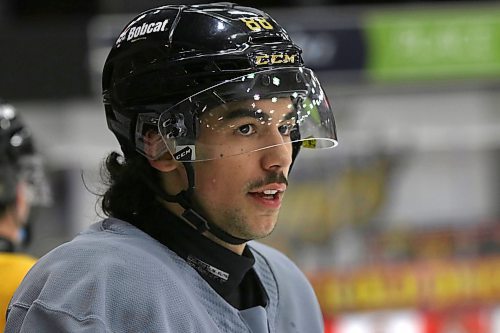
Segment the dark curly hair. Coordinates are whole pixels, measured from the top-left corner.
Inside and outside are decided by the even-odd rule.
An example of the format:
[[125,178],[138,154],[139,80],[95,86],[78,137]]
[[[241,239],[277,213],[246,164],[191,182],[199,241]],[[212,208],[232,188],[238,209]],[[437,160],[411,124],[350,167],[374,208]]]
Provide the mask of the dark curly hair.
[[118,218],[134,224],[139,216],[146,216],[158,207],[159,203],[156,198],[156,192],[147,184],[160,184],[159,172],[155,169],[151,167],[145,158],[137,153],[129,154],[124,157],[116,152],[112,152],[107,157],[101,169],[101,176],[105,184],[109,186],[105,193],[101,196],[101,207],[103,212],[108,216]]

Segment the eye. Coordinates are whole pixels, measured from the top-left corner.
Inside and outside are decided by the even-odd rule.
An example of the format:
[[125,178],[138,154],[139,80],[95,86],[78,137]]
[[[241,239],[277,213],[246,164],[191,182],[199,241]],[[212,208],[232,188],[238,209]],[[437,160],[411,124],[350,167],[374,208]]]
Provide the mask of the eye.
[[284,124],[279,126],[278,127],[278,131],[279,131],[281,135],[288,136],[289,136],[291,132],[294,128],[294,125],[292,124]]
[[246,124],[241,126],[240,125],[237,129],[237,132],[242,135],[244,136],[248,136],[253,134],[254,132],[255,134],[255,129],[254,125],[250,124]]

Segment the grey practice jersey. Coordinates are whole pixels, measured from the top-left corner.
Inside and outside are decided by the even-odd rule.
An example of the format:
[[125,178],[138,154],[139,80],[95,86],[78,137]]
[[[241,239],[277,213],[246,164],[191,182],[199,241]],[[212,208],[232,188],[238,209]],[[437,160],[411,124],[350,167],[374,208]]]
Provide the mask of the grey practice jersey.
[[240,311],[234,308],[215,292],[203,278],[179,256],[163,245],[127,222],[115,219],[107,219],[94,225],[71,241],[58,247],[40,259],[24,280],[11,301],[5,332],[180,332],[185,333],[248,332],[323,333],[322,319],[318,303],[310,285],[304,276],[290,260],[276,250],[255,242],[250,242],[249,246],[256,260],[254,268],[266,292],[267,304],[265,308],[260,306]]

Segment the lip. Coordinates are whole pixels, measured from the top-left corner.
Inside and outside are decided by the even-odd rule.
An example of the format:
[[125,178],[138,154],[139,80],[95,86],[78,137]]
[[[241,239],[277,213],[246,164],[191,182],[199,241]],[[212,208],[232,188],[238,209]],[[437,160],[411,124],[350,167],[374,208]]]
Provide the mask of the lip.
[[[286,185],[284,184],[273,183],[248,192],[248,195],[258,204],[265,207],[274,209],[278,209],[280,208],[283,196],[286,189]],[[259,194],[267,190],[274,190],[278,191],[273,197],[272,199],[267,199]]]
[[283,192],[285,191],[287,187],[286,184],[280,183],[271,183],[259,188],[253,190],[249,192],[250,194],[255,193],[259,193],[263,192],[267,190],[275,190],[279,192]]

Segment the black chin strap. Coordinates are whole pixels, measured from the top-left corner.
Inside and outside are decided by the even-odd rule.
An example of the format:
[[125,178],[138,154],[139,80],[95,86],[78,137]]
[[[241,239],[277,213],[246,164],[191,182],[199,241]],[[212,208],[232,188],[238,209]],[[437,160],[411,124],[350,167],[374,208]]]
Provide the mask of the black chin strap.
[[144,178],[148,185],[164,200],[168,202],[178,203],[185,209],[181,216],[192,224],[199,233],[207,231],[209,232],[224,242],[234,245],[239,245],[249,241],[249,239],[238,238],[228,233],[213,223],[210,222],[200,214],[193,209],[192,197],[194,190],[194,170],[190,162],[183,162],[188,178],[188,189],[180,192],[176,195],[169,195],[159,186],[154,184],[148,179]]

